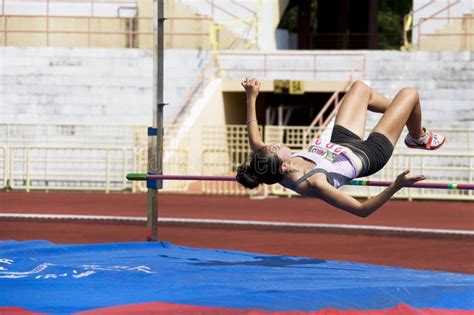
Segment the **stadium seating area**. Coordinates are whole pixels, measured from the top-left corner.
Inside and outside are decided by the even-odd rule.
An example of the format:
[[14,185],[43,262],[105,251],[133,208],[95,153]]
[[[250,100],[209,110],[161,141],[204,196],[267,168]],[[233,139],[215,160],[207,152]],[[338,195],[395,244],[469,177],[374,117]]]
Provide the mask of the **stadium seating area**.
[[[258,1],[242,3],[226,0],[212,2],[177,0],[166,4],[164,99],[170,105],[165,107],[165,123],[170,125],[165,143],[171,156],[165,157],[165,167],[176,172],[204,173],[199,163],[208,150],[227,149],[220,173],[228,173],[244,159],[247,151],[244,126],[234,126],[245,109],[239,105],[244,95],[237,81],[246,76],[254,76],[263,80],[265,93],[274,93],[274,80],[293,80],[304,81],[306,92],[343,93],[350,81],[361,79],[383,94],[392,97],[403,87],[412,86],[420,91],[425,124],[445,131],[448,135],[447,147],[452,157],[445,157],[443,152],[430,155],[431,161],[435,178],[472,181],[474,110],[473,103],[472,34],[472,9],[468,1],[460,1],[448,7],[414,1],[412,40],[411,51],[316,51],[276,50],[276,27],[288,1]],[[1,187],[24,189],[58,189],[141,190],[125,182],[120,176],[128,171],[142,171],[146,163],[146,127],[152,123],[153,107],[153,26],[151,1],[116,0],[97,3],[75,2],[73,6],[58,2],[37,2],[31,7],[23,1],[2,1],[3,13],[0,17],[0,56],[2,61],[0,95],[2,102],[0,114],[0,173]],[[49,158],[86,160],[85,169],[100,159],[104,162],[95,170],[101,174],[119,169],[115,178],[99,180],[99,176],[90,183],[78,184],[87,174],[81,175],[71,183],[64,182],[66,168],[53,171],[50,165],[37,163],[44,154]],[[305,145],[304,141],[291,139],[288,135],[305,128],[301,126],[285,126],[281,132],[274,133],[268,125],[261,129],[268,141],[282,141],[296,149]],[[391,178],[396,170],[405,165],[399,165],[378,177]],[[244,193],[236,189],[218,188],[217,193]],[[411,154],[401,145],[396,151],[406,159]],[[178,168],[173,161],[183,158],[189,168]],[[207,141],[208,135],[219,129],[217,139],[214,143]],[[372,127],[379,116],[369,115],[368,128]],[[432,40],[452,33],[449,40]],[[188,190],[187,185],[172,189]],[[454,170],[467,176],[452,175]],[[239,139],[239,145],[235,146],[232,139]],[[39,151],[27,153],[29,147]],[[88,32],[79,32],[85,25]],[[32,32],[35,28],[45,32]]]

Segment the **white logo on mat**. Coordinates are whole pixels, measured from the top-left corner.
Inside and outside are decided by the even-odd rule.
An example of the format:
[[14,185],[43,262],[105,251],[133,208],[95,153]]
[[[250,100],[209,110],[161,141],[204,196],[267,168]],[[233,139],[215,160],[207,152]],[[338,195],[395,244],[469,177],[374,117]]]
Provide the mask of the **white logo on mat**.
[[87,277],[100,272],[137,272],[149,274],[156,273],[149,268],[150,267],[139,265],[141,266],[113,266],[91,265],[82,265],[72,270],[65,266],[48,263],[42,263],[30,270],[26,271],[12,271],[10,267],[14,267],[14,260],[8,259],[0,258],[0,264],[9,265],[5,267],[0,265],[0,278],[7,278],[12,279],[33,277],[36,279],[52,279],[68,277],[75,279]]

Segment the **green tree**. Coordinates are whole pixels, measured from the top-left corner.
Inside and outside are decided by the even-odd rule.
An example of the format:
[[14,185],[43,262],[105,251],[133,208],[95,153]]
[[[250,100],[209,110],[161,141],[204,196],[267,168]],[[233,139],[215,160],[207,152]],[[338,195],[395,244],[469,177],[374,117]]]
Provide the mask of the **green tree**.
[[[378,23],[378,49],[386,50],[399,49],[403,44],[403,26],[404,16],[412,10],[412,0],[368,0],[371,1],[379,1],[379,8],[377,17]],[[293,33],[297,32],[298,6],[296,1],[292,1],[292,6],[287,9],[280,22],[279,27]],[[311,32],[316,33],[317,29],[317,16],[318,0],[311,0]],[[348,0],[356,2],[360,0]],[[330,0],[322,0],[326,2]]]
[[379,0],[379,9],[377,17],[378,23],[378,48],[384,50],[389,50],[393,49],[398,50],[403,44],[403,26],[404,16],[412,10],[412,0]]
[[[296,33],[297,31],[298,7],[298,5],[293,5],[287,9],[282,18],[279,24],[278,28],[287,30],[292,33]],[[313,34],[316,33],[317,27],[317,4],[318,0],[311,0],[311,31]],[[295,3],[297,2],[292,2]]]

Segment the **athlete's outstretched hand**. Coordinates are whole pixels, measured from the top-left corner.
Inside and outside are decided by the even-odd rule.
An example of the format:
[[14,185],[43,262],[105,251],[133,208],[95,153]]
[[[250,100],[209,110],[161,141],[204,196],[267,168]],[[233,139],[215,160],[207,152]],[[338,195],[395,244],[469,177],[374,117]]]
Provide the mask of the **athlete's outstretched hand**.
[[398,175],[394,183],[395,186],[399,188],[405,187],[422,180],[426,179],[424,175],[412,176],[408,176],[408,175],[410,171],[409,170],[405,170],[405,171]]
[[248,97],[257,97],[259,93],[259,89],[261,85],[261,82],[254,78],[251,79],[247,78],[241,82],[241,84],[244,88]]

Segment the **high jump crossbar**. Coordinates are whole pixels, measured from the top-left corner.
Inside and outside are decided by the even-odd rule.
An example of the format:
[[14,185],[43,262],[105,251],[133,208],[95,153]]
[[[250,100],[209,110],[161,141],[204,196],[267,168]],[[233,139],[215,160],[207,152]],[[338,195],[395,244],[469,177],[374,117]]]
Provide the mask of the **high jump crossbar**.
[[[236,181],[235,177],[231,176],[212,176],[190,175],[159,175],[140,173],[131,173],[127,175],[127,179],[131,181],[142,181],[165,180],[183,180],[206,181]],[[458,183],[460,184],[453,183],[431,182],[418,182],[404,187],[415,188],[442,189],[455,190],[474,190],[474,184],[466,183]],[[345,185],[362,186],[366,186],[387,187],[393,183],[390,181],[364,180],[352,180]]]

